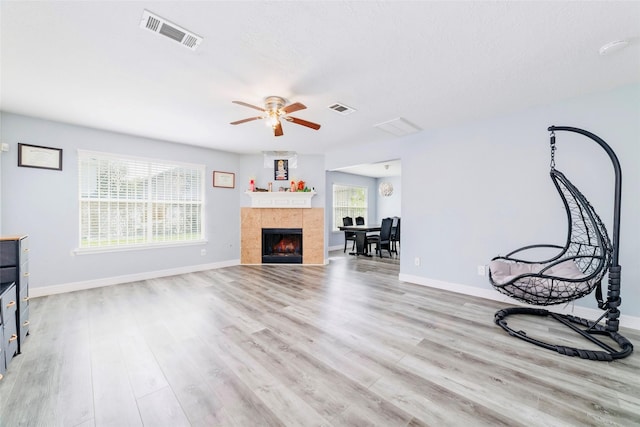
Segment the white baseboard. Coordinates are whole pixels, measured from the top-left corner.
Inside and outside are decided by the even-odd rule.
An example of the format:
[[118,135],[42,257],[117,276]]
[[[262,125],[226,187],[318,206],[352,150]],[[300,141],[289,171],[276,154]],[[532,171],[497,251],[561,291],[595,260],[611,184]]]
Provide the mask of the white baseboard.
[[[502,302],[513,305],[528,306],[494,290],[481,288],[465,285],[446,282],[439,280],[404,274],[400,274],[398,278],[402,281],[434,288],[446,290],[466,295]],[[573,305],[546,306],[544,308],[552,312],[563,314],[569,314],[588,319],[597,319],[604,313],[600,310]],[[638,317],[621,314],[620,319],[620,325],[626,328],[640,330],[640,318]]]
[[147,272],[84,281],[41,287],[30,288],[29,293],[32,298],[63,293],[100,287],[151,279],[214,269],[238,265],[240,264],[240,260],[232,260],[222,262],[189,266],[171,269]]

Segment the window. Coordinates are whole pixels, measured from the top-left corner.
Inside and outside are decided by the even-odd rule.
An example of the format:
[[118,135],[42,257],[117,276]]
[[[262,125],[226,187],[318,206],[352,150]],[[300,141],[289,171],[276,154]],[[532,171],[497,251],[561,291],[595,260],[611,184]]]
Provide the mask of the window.
[[355,186],[333,184],[333,231],[339,231],[338,227],[343,225],[342,218],[348,216],[352,217],[355,224],[355,218],[359,216],[367,218],[367,209],[368,205],[367,194],[367,188]]
[[80,249],[107,249],[200,241],[204,239],[204,165],[183,164],[85,151],[79,151]]

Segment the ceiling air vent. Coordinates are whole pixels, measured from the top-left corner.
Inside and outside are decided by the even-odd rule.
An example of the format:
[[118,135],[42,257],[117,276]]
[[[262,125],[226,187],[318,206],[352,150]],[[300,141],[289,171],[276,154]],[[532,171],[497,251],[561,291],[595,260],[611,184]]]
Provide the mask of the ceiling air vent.
[[195,51],[199,44],[202,42],[203,38],[148,11],[144,10],[142,19],[140,23],[140,27],[155,33],[160,34],[178,42],[188,48]]
[[411,134],[419,132],[421,129],[403,118],[400,117],[395,119],[374,125],[374,127],[397,136],[402,136]]
[[347,115],[352,113],[356,111],[356,110],[343,104],[339,103],[331,104],[328,108],[342,115]]

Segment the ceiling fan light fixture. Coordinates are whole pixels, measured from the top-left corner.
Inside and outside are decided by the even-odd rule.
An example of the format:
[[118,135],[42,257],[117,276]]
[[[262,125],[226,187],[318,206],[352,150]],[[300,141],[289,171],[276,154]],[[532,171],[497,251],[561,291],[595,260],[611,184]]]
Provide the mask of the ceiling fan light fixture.
[[270,112],[265,122],[267,126],[271,127],[275,127],[280,123],[279,119],[279,115],[275,112]]
[[283,135],[282,123],[281,119],[290,122],[316,130],[322,126],[318,124],[291,116],[289,114],[296,111],[303,110],[307,108],[304,104],[297,102],[287,105],[287,100],[281,97],[275,96],[269,96],[264,99],[265,104],[264,108],[260,107],[240,101],[232,101],[233,103],[261,111],[262,115],[235,121],[229,124],[236,125],[256,120],[265,119],[264,123],[268,126],[272,128],[276,137]]
[[271,112],[275,113],[279,113],[282,108],[286,105],[286,101],[284,98],[277,96],[269,96],[265,98],[265,109],[271,113]]

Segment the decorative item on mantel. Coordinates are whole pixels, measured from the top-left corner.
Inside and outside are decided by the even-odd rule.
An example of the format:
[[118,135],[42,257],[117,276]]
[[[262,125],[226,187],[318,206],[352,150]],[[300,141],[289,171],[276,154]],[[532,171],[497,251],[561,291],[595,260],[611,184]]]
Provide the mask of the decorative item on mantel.
[[[289,187],[279,187],[278,192],[315,192],[315,189],[307,187],[306,182],[302,180],[296,181],[295,179],[291,179]],[[246,191],[251,193],[256,192],[273,192],[274,190],[272,181],[267,183],[267,188],[261,188],[257,186],[255,178],[250,178],[249,183],[249,187]]]
[[314,191],[314,190],[306,186],[306,182],[302,180],[296,181],[295,179],[291,181],[290,192],[310,192]]

